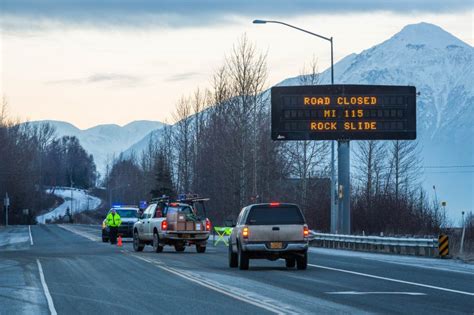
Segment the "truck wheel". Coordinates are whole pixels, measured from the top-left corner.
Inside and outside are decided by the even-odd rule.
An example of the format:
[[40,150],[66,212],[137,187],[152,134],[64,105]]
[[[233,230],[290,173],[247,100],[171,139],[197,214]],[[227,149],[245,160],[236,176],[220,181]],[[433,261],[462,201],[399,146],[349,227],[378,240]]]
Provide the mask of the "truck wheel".
[[289,268],[294,268],[296,263],[296,259],[294,258],[287,258],[285,259],[286,263],[286,267]]
[[307,254],[306,252],[302,255],[304,256],[298,256],[296,259],[297,269],[299,270],[303,270],[307,269]]
[[143,251],[145,245],[140,241],[139,237],[137,232],[134,232],[133,237],[133,245],[134,251],[139,252]]
[[185,250],[185,246],[181,245],[174,245],[176,253],[177,252],[183,252]]
[[238,254],[234,253],[233,253],[232,249],[232,245],[229,241],[228,252],[228,256],[229,266],[230,268],[234,268],[238,267]]
[[201,245],[197,244],[196,245],[196,249],[197,253],[205,253],[206,249],[206,246]]
[[155,232],[153,236],[153,248],[156,253],[159,253],[163,251],[163,246],[160,246],[159,243],[159,238],[158,233]]
[[243,251],[242,250],[240,246],[239,247],[239,252],[238,256],[239,260],[239,269],[242,270],[248,270],[249,268],[249,258],[247,253]]

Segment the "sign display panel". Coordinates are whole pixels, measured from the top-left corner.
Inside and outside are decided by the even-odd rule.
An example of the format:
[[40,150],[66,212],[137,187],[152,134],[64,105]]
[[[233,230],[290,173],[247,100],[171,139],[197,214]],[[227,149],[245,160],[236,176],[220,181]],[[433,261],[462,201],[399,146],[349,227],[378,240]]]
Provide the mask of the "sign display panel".
[[271,114],[272,123],[271,134],[273,140],[411,140],[416,139],[416,88],[411,86],[355,85],[320,85],[312,86],[274,87],[271,90]]

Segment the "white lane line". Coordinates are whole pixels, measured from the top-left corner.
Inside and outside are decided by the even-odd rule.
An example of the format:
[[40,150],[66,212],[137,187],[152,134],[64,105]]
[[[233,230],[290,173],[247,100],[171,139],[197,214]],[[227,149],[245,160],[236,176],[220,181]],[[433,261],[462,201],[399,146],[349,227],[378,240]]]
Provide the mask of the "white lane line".
[[32,247],[34,244],[31,231],[31,227],[29,224],[29,231],[30,243]]
[[142,256],[132,255],[134,257],[152,264],[168,272],[204,287],[238,300],[266,310],[275,314],[287,314],[278,308],[274,306],[263,301],[255,301],[250,299],[246,296],[241,296],[232,291],[227,288],[219,286],[215,283],[210,284],[207,280],[200,279],[193,277],[189,274],[180,272],[164,265],[162,263],[141,257]]
[[319,268],[351,274],[382,280],[405,284],[427,288],[443,291],[471,296],[474,296],[474,293],[451,289],[430,285],[413,282],[401,280],[385,277],[378,276],[347,270],[323,266],[320,265],[308,264],[308,266]]
[[89,234],[90,233],[83,232],[68,226],[60,224],[58,226],[70,232],[74,233],[78,235],[86,238],[92,241],[101,241],[101,239],[100,238]]
[[41,283],[42,283],[43,288],[47,301],[48,305],[51,315],[57,315],[57,313],[54,306],[53,301],[48,288],[47,284],[46,284],[44,275],[41,263],[40,263],[39,259],[36,259],[39,271]]
[[417,292],[369,292],[349,291],[342,291],[338,292],[326,292],[326,294],[337,295],[403,295],[418,296],[422,296],[426,295],[425,293]]

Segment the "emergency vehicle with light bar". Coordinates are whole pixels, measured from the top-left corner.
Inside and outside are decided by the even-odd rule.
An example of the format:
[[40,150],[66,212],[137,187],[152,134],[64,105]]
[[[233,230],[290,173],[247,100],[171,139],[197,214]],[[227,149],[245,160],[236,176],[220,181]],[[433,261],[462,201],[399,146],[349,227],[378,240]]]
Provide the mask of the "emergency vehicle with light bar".
[[176,201],[172,202],[169,197],[164,196],[153,200],[145,210],[138,220],[134,225],[133,236],[133,246],[135,251],[142,251],[145,245],[152,245],[155,252],[162,252],[165,245],[173,246],[178,253],[184,251],[186,246],[196,246],[197,253],[204,253],[211,230],[211,222],[206,216],[206,212],[204,202],[210,200],[201,198],[195,195],[180,195]]

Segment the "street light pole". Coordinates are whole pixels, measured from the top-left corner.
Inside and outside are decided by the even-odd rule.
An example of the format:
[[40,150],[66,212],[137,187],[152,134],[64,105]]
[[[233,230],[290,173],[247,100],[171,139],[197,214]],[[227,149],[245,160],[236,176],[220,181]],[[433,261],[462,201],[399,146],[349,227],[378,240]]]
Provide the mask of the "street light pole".
[[[330,187],[331,203],[331,224],[330,229],[331,233],[335,233],[342,231],[348,235],[350,232],[350,222],[347,222],[346,231],[341,220],[347,220],[346,216],[350,221],[350,202],[349,183],[350,177],[348,176],[349,168],[349,141],[338,141],[338,164],[340,168],[341,164],[347,172],[347,176],[343,176],[344,187],[347,187],[347,193],[343,195],[342,203],[339,203],[339,210],[336,209],[336,190],[337,188],[335,172],[335,141],[331,141],[331,183]],[[286,23],[278,21],[266,20],[257,20],[259,19],[253,21],[254,24],[265,24],[270,23],[283,25],[303,32],[317,37],[330,42],[331,56],[331,84],[334,85],[334,69],[333,46],[333,37],[326,37]],[[345,209],[348,211],[343,211]]]

